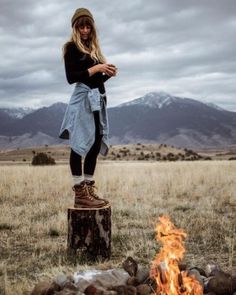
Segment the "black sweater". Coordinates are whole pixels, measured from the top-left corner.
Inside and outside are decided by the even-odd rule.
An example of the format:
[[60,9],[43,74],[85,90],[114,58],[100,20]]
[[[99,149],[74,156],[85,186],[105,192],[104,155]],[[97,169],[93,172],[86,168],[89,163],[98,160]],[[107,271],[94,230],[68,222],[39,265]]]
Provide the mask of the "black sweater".
[[108,75],[98,72],[89,77],[88,69],[98,63],[93,60],[90,55],[82,52],[78,49],[74,42],[70,42],[68,46],[64,57],[66,77],[69,84],[72,84],[77,82],[81,82],[87,85],[91,88],[98,88],[101,94],[105,93],[105,89],[104,82],[110,78]]

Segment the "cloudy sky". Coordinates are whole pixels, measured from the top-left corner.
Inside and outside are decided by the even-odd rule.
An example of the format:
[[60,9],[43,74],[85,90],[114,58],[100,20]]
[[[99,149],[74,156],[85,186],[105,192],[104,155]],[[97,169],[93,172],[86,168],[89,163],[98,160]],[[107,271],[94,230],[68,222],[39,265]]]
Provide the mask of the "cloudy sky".
[[118,67],[118,74],[106,82],[106,90],[108,98],[108,106],[114,106],[120,103],[140,97],[151,91],[164,91],[173,95],[192,98],[202,101],[211,102],[231,111],[236,111],[236,0],[230,0],[147,0],[113,0],[95,0],[77,1],[41,0],[37,1],[29,0],[0,0],[0,42],[1,46],[0,61],[0,107],[31,107],[36,108],[50,105],[59,101],[67,103],[74,88],[74,84],[68,84],[65,77],[64,64],[62,57],[62,46],[69,38],[71,34],[71,18],[77,7],[86,7],[91,11],[95,19],[101,47],[108,62],[113,63]]

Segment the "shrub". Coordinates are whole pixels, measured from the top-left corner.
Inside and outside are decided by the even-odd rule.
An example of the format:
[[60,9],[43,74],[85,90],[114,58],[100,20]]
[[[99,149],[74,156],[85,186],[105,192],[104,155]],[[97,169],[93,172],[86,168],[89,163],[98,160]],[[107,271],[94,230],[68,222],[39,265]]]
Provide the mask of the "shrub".
[[50,235],[48,236],[54,237],[58,237],[60,235],[58,230],[54,229],[55,228],[50,228],[48,234]]
[[211,160],[213,159],[209,156],[207,156],[203,159],[206,160]]
[[50,156],[49,157],[46,153],[40,152],[42,153],[38,153],[35,155],[34,156],[31,163],[33,165],[54,165],[56,164],[55,159]]
[[174,161],[178,160],[178,156],[173,154],[174,153],[168,153],[166,156],[167,160],[172,161]]
[[227,160],[236,160],[236,157],[231,157]]
[[144,160],[144,157],[142,156],[140,156],[136,159],[139,160]]

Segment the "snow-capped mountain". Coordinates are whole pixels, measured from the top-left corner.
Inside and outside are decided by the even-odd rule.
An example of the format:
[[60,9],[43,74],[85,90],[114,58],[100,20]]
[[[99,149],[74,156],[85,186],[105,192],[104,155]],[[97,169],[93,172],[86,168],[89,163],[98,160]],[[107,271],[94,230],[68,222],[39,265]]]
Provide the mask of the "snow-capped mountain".
[[236,113],[224,110],[215,105],[210,105],[194,99],[173,96],[165,92],[151,92],[144,96],[122,104],[116,107],[109,109],[110,127],[111,134],[117,143],[121,141],[125,143],[141,141],[144,142],[159,142],[186,147],[225,146],[232,144],[236,144]]
[[[150,92],[145,95],[144,96],[118,105],[117,107],[121,107],[133,105],[142,105],[147,106],[151,108],[157,108],[162,109],[160,108],[165,107],[174,102],[177,103],[182,104],[186,102],[191,103],[202,103],[198,101],[193,99],[174,96],[168,93],[163,91],[158,91],[160,92]],[[225,111],[226,110],[222,108],[215,104],[211,102],[206,102],[202,104],[204,104],[216,109],[219,110]]]
[[[143,142],[162,143],[176,145],[180,147],[202,147],[236,145],[236,113],[225,110],[215,105],[204,103],[194,99],[173,96],[165,92],[150,92],[143,96],[130,101],[108,109],[110,136],[110,143],[115,144]],[[69,142],[58,138],[58,135],[67,104],[59,102],[48,107],[44,107],[33,111],[20,118],[13,117],[6,112],[0,109],[0,147],[24,147],[43,144],[64,144]]]
[[176,101],[176,98],[165,92],[161,91],[159,92],[151,92],[142,97],[138,98],[128,102],[123,103],[117,106],[118,107],[130,106],[135,105],[141,105],[139,104],[145,105],[151,108],[156,108],[156,107],[160,109],[161,108],[168,105],[174,101]]

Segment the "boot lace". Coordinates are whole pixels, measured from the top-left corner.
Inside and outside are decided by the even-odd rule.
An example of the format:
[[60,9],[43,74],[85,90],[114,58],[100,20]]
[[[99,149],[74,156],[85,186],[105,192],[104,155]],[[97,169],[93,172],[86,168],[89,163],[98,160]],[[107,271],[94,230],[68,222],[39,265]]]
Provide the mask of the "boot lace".
[[[75,186],[71,189],[73,189],[73,191],[78,192],[83,192],[83,194],[85,194],[88,199],[92,200],[94,199],[93,195],[91,195],[89,191],[89,187],[85,184],[83,186],[77,187],[79,186]],[[77,195],[76,197],[78,197]]]
[[96,199],[99,199],[100,200],[99,196],[94,192],[97,191],[97,187],[93,184],[89,184],[87,185],[89,194]]

